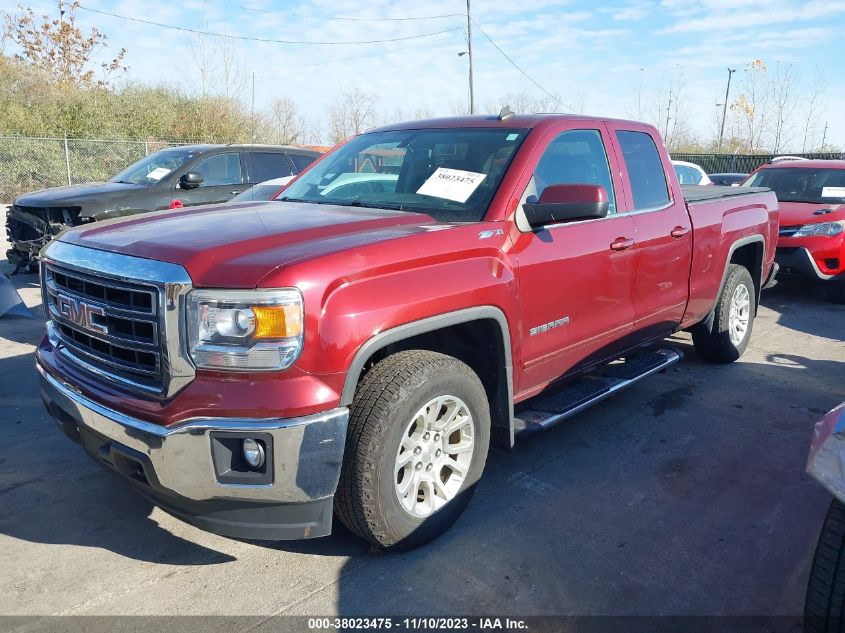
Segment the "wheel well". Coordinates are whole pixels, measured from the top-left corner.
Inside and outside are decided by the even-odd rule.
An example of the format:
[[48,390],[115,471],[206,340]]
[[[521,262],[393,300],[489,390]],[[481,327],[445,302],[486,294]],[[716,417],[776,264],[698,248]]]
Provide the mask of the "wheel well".
[[731,255],[730,263],[741,265],[745,267],[749,272],[755,286],[755,292],[756,302],[759,303],[762,279],[762,268],[763,252],[764,246],[762,242],[756,241],[744,245],[737,248]]
[[378,362],[397,352],[416,349],[438,352],[457,358],[469,366],[478,376],[484,387],[490,404],[491,422],[491,441],[496,446],[511,449],[511,403],[510,380],[504,342],[500,326],[496,320],[483,318],[447,326],[415,335],[387,345],[375,351],[365,362],[357,382]]

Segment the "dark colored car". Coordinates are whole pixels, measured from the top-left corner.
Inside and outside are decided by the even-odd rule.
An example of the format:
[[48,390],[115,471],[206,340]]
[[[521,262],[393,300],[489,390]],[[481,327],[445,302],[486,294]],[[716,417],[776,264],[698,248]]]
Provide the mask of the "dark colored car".
[[737,186],[743,182],[748,177],[748,173],[718,173],[716,174],[709,174],[709,177],[714,185],[729,186]]
[[18,268],[34,267],[38,252],[56,235],[68,227],[108,219],[152,211],[223,202],[263,181],[298,174],[319,156],[319,152],[297,147],[253,145],[190,145],[161,150],[138,161],[105,182],[97,182],[46,189],[17,197],[7,215],[7,235],[12,248],[7,251],[7,259]]

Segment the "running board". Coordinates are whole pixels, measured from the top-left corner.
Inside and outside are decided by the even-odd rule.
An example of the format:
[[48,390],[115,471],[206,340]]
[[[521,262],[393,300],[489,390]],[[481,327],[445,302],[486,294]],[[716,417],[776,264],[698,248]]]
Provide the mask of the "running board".
[[678,349],[665,347],[645,351],[620,361],[616,361],[592,371],[574,383],[554,393],[538,396],[527,402],[527,408],[516,414],[514,420],[514,431],[516,436],[526,436],[547,429],[653,374],[664,370],[682,359],[684,354]]

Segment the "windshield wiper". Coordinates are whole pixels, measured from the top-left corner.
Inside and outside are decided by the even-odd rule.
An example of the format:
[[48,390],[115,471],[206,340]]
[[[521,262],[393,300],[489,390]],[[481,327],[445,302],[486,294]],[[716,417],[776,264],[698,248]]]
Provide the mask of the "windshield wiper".
[[364,202],[359,199],[353,199],[342,203],[338,203],[338,206],[347,206],[368,208],[383,209],[388,210],[407,211],[404,207],[400,205],[387,203],[381,203],[377,204]]
[[276,201],[289,202],[297,202],[315,204],[334,204],[334,203],[323,201],[305,199],[293,198],[286,196],[274,199]]

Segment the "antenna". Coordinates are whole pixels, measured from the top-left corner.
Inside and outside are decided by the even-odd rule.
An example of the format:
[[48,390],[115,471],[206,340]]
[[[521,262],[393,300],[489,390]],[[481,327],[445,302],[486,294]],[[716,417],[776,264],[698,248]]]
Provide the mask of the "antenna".
[[503,121],[508,119],[515,115],[515,112],[506,104],[500,111],[498,116],[498,120]]

